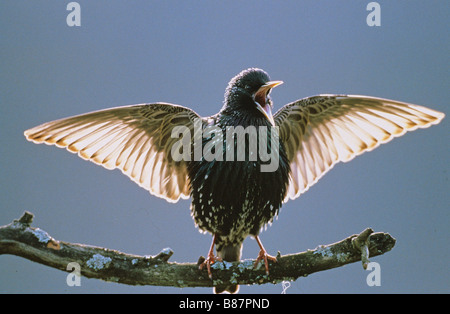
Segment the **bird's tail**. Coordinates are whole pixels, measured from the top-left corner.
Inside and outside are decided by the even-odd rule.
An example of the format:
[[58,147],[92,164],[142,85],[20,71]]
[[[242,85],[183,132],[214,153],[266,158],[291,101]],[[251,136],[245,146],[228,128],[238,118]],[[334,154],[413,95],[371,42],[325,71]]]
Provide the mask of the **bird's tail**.
[[[224,246],[217,250],[217,253],[218,257],[222,258],[223,261],[230,262],[239,261],[240,259],[242,247],[242,243],[235,245]],[[227,292],[232,294],[237,293],[239,289],[239,285],[227,285],[229,286],[223,285],[224,286],[219,285],[214,287],[214,293],[220,294],[219,293]]]

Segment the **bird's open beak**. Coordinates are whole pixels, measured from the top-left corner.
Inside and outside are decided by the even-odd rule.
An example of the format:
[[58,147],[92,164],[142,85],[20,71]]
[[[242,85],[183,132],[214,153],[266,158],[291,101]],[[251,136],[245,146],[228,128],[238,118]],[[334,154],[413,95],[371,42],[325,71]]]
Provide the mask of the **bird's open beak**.
[[270,81],[265,84],[261,86],[255,94],[254,98],[257,105],[257,109],[262,112],[272,125],[275,126],[275,121],[274,121],[271,109],[271,104],[267,102],[268,93],[272,88],[282,84],[284,82],[282,81]]

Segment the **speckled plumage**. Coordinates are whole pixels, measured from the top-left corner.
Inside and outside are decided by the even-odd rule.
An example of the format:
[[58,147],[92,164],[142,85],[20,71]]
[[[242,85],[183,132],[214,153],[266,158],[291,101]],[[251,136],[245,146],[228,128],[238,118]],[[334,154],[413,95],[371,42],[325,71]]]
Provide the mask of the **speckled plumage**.
[[[289,179],[289,163],[282,143],[279,144],[280,159],[278,169],[274,172],[261,172],[260,167],[261,161],[259,157],[257,161],[236,161],[236,155],[232,161],[227,161],[225,154],[227,141],[223,138],[223,161],[205,161],[203,157],[202,161],[194,161],[189,164],[188,171],[192,187],[192,197],[191,210],[193,218],[200,229],[217,235],[216,242],[218,252],[220,252],[223,246],[240,246],[248,235],[257,235],[262,227],[271,221],[278,212],[286,195]],[[225,127],[233,124],[233,119],[225,114],[218,114],[217,123],[221,128],[224,135],[226,132]],[[263,125],[269,129],[266,119],[262,117],[248,120],[249,125]],[[207,138],[203,140],[203,145],[214,139]],[[244,128],[248,125],[241,124]]]

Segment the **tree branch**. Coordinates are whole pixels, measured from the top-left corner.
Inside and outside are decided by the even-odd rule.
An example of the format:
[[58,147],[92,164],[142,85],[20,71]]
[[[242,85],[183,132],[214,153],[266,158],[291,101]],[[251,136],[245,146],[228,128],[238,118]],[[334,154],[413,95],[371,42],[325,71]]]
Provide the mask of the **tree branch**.
[[146,285],[184,287],[210,287],[227,283],[249,285],[254,284],[277,283],[287,280],[295,280],[299,277],[308,275],[316,272],[338,267],[361,260],[365,268],[368,262],[368,258],[386,253],[394,247],[396,240],[387,233],[373,233],[372,229],[368,228],[358,235],[354,235],[335,243],[328,245],[322,245],[313,250],[283,256],[278,252],[276,263],[271,263],[269,277],[265,273],[264,267],[253,268],[254,260],[246,260],[231,263],[225,262],[217,262],[212,265],[213,280],[209,279],[206,269],[199,270],[198,266],[204,259],[200,258],[198,263],[173,263],[168,261],[173,252],[170,248],[164,249],[155,256],[141,256],[123,253],[118,251],[104,248],[55,240],[45,231],[30,226],[34,215],[26,211],[21,218],[7,225],[0,227],[0,254],[10,254],[19,256],[60,270],[72,272],[73,268],[67,265],[74,262],[80,264],[82,276],[131,285]]

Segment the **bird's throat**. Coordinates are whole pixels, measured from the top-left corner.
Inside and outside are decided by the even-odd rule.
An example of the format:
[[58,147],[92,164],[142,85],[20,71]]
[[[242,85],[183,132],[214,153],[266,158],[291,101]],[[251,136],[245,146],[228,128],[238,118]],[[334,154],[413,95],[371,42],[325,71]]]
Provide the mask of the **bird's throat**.
[[259,103],[257,103],[257,108],[265,117],[270,122],[272,126],[276,126],[275,125],[274,119],[272,114],[271,105],[268,103],[264,103],[264,105],[262,105]]

